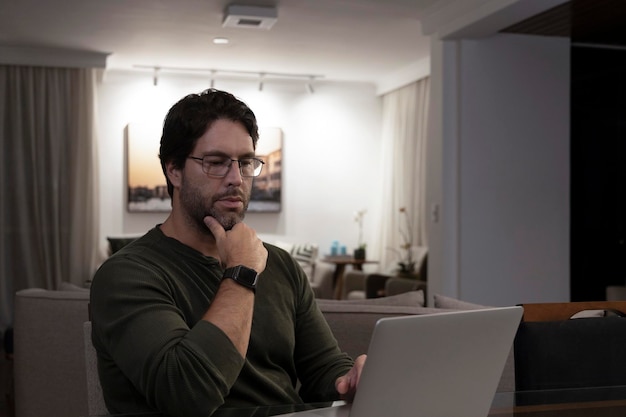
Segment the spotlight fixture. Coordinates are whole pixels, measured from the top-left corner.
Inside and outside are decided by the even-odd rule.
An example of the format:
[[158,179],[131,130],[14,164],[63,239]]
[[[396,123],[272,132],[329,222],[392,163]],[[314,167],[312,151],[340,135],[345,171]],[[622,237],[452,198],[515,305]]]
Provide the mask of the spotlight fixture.
[[263,91],[264,84],[263,83],[264,75],[265,75],[264,73],[260,73],[259,90],[260,92]]
[[153,80],[153,86],[155,86],[155,88],[158,84],[158,75],[160,68],[158,67],[154,67]]
[[315,92],[312,84],[314,80],[314,77],[310,77],[310,79],[305,85],[306,91],[310,94],[314,94],[314,92]]

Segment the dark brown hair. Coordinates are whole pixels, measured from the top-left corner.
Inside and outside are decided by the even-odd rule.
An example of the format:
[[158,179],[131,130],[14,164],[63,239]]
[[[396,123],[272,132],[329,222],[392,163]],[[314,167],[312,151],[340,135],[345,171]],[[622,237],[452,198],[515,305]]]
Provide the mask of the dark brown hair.
[[194,148],[197,141],[211,126],[216,120],[224,119],[242,123],[251,137],[255,150],[258,137],[258,128],[255,115],[249,107],[230,93],[214,89],[208,89],[200,93],[187,95],[172,106],[165,119],[161,138],[159,156],[163,172],[166,177],[169,196],[173,197],[173,186],[167,177],[166,164],[170,162],[177,168],[183,168],[187,158]]

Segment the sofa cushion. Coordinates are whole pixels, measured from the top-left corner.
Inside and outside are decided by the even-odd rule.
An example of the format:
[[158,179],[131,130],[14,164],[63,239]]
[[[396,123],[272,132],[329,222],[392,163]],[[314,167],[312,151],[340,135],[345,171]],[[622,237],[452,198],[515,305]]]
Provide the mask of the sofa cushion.
[[361,354],[367,353],[372,333],[376,322],[381,318],[419,314],[420,307],[375,305],[369,306],[354,304],[339,305],[332,303],[327,303],[323,302],[318,304],[341,349],[353,358]]
[[346,299],[344,300],[324,300],[325,303],[344,305],[367,305],[372,306],[372,305],[395,306],[417,306],[424,307],[424,294],[423,290],[416,290],[403,293],[392,296],[385,297],[371,298]]
[[138,238],[138,236],[134,236],[130,237],[107,237],[107,239],[109,243],[110,248],[110,253],[111,255],[115,253],[121,249],[125,246]]
[[75,284],[67,282],[61,282],[58,287],[58,291],[75,291],[90,292],[89,288],[79,286]]
[[374,327],[377,321],[382,318],[420,314],[429,314],[442,312],[447,310],[422,307],[419,302],[424,298],[420,290],[391,297],[383,297],[374,299],[354,300],[330,300],[320,299],[315,301],[324,315],[341,349],[354,358],[359,355],[367,352]]
[[464,301],[450,297],[445,296],[438,294],[434,294],[434,307],[438,308],[442,308],[464,310],[469,310],[482,309],[489,308],[489,306],[482,305]]

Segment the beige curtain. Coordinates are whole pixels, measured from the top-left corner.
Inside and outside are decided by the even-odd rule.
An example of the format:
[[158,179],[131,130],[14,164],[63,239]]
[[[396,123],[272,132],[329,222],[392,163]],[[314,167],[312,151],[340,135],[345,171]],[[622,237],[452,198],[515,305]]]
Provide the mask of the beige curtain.
[[3,328],[11,323],[13,294],[18,289],[37,287],[56,290],[63,281],[82,286],[92,276],[97,260],[98,226],[97,151],[95,137],[95,70],[12,66],[0,66],[0,137],[2,145],[2,162],[0,170],[0,215],[2,239],[0,243],[0,324]]
[[[383,130],[382,134],[383,146],[382,155],[383,199],[381,228],[379,235],[381,239],[380,252],[378,256],[382,270],[390,273],[396,269],[397,264],[406,253],[400,248],[406,240],[412,241],[414,258],[420,259],[427,247],[426,225],[427,215],[425,204],[425,161],[427,137],[428,102],[430,87],[429,78],[424,78],[383,96]],[[401,208],[405,208],[408,216],[408,225],[403,213],[399,213]]]

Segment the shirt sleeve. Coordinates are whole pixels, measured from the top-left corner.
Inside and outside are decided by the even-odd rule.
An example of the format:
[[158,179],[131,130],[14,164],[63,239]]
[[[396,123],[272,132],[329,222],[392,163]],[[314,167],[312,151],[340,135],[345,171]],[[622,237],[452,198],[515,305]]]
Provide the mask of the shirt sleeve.
[[209,415],[221,405],[243,366],[244,360],[229,339],[220,329],[208,322],[200,320],[190,328],[186,322],[164,280],[158,279],[158,272],[150,267],[120,256],[112,258],[101,267],[94,279],[91,294],[91,308],[94,345],[109,356],[108,358],[146,399],[148,405],[169,415],[204,416]]
[[336,379],[349,371],[355,362],[348,355],[340,350],[336,340],[322,313],[315,302],[315,297],[305,273],[298,267],[300,278],[299,301],[296,313],[296,333],[295,359],[301,386],[299,393],[304,402],[320,402],[338,400],[338,395],[335,386]]

